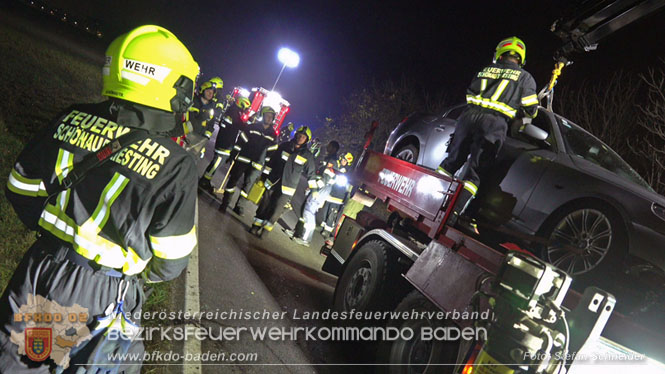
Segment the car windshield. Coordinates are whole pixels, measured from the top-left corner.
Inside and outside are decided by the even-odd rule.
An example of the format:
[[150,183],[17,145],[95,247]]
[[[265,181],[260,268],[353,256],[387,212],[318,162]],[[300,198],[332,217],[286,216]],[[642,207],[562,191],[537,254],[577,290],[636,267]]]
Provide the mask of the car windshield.
[[635,183],[653,191],[651,187],[634,169],[609,147],[593,136],[575,125],[562,118],[561,121],[561,131],[568,153],[585,159],[611,172],[628,181]]

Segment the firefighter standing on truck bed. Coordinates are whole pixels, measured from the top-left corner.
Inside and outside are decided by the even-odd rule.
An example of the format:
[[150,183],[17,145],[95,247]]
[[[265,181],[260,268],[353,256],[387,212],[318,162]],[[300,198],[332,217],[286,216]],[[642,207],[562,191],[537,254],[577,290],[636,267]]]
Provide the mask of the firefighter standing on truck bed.
[[241,130],[246,136],[247,142],[241,141],[245,136],[239,136],[238,141],[234,147],[234,152],[237,152],[237,157],[233,152],[231,158],[236,160],[229,172],[229,176],[225,188],[220,210],[225,211],[235,191],[238,181],[244,176],[243,186],[240,192],[240,195],[233,210],[236,214],[241,215],[244,213],[244,207],[247,200],[250,189],[260,175],[265,163],[270,160],[266,155],[268,151],[274,151],[278,146],[275,137],[276,135],[273,126],[276,113],[272,107],[266,106],[261,111],[261,121],[251,125],[245,130]]
[[505,140],[509,120],[512,120],[519,116],[536,117],[538,103],[535,80],[529,73],[522,69],[526,60],[526,46],[518,37],[511,37],[501,41],[496,48],[493,64],[486,67],[478,73],[467,90],[466,100],[469,108],[458,119],[454,136],[448,150],[448,156],[437,169],[439,173],[452,177],[468,158],[468,169],[462,177],[464,186],[453,209],[454,215],[453,220],[462,215],[468,204],[475,196],[480,184],[478,168],[492,162]]
[[288,142],[282,143],[273,151],[268,154],[271,160],[267,162],[263,172],[266,176],[264,177],[265,193],[257,209],[253,224],[249,231],[253,234],[260,237],[264,231],[272,231],[275,223],[284,211],[286,203],[290,202],[296,191],[301,175],[307,177],[309,187],[314,190],[318,188],[315,177],[316,164],[313,157],[306,144],[311,138],[311,130],[306,126],[301,126],[295,133],[294,138]]
[[[140,281],[159,282],[176,278],[187,265],[189,255],[197,244],[195,221],[196,191],[196,166],[192,157],[165,135],[176,126],[174,113],[185,114],[192,101],[199,68],[187,49],[170,31],[157,26],[141,26],[115,39],[106,50],[106,62],[103,69],[103,95],[111,99],[102,103],[74,105],[52,121],[41,134],[27,144],[19,156],[9,177],[6,194],[22,222],[40,234],[17,268],[0,300],[0,373],[48,372],[66,366],[70,372],[96,373],[120,365],[124,372],[139,373],[141,360],[133,362],[115,359],[110,355],[128,353],[143,357],[142,339],[108,338],[109,333],[121,331],[130,337],[138,331],[138,320],[127,320],[140,315],[144,297]],[[70,362],[32,361],[18,352],[15,338],[33,333],[19,317],[34,296],[45,302],[30,307],[32,314],[53,313],[54,303],[66,309],[78,305],[86,310],[88,329],[79,330],[72,336],[58,335],[63,323],[53,319],[52,340],[62,339],[79,342],[66,349]],[[103,145],[126,140],[128,134],[135,137],[103,162],[84,167],[81,160],[96,160]],[[41,340],[38,349],[25,339],[26,355],[30,356],[50,346],[51,340]]]
[[235,105],[229,105],[229,107],[223,116],[215,143],[215,155],[205,171],[203,176],[199,179],[199,187],[211,193],[215,192],[211,182],[213,176],[223,161],[230,157],[231,151],[235,144],[238,136],[245,123],[242,119],[242,114],[251,104],[248,98],[242,97],[238,97],[235,101]]

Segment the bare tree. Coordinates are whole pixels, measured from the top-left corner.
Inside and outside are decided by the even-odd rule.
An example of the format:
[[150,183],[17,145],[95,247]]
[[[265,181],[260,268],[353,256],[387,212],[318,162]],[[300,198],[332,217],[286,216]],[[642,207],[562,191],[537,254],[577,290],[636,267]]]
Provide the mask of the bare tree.
[[[660,193],[665,192],[665,182],[664,178],[665,170],[665,72],[662,67],[659,69],[650,69],[644,74],[640,75],[641,81],[647,86],[647,92],[645,104],[638,106],[641,114],[637,119],[638,124],[647,131],[647,136],[641,137],[631,148],[647,160],[648,170],[646,174],[648,182]],[[660,61],[665,64],[665,60]]]
[[555,102],[558,112],[583,127],[606,143],[618,153],[624,157],[628,156],[630,152],[627,139],[635,134],[636,124],[636,116],[639,112],[637,105],[637,98],[641,88],[642,82],[638,77],[623,71],[618,71],[611,75],[609,79],[600,81],[584,81],[578,89],[562,88],[561,93]]
[[419,90],[413,81],[403,77],[399,82],[388,81],[380,82],[375,82],[364,88],[354,92],[344,101],[342,114],[337,118],[324,118],[321,130],[316,134],[326,140],[336,139],[340,142],[345,150],[358,153],[364,142],[363,135],[374,119],[379,122],[371,148],[377,151],[382,151],[390,133],[398,123],[411,113],[418,111],[437,113],[441,112],[449,104],[446,95],[432,96]]

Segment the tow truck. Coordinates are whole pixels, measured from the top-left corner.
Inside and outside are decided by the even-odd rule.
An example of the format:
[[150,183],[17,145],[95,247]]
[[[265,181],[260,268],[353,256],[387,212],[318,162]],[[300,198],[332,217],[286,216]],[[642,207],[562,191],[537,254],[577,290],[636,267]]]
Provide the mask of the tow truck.
[[[448,327],[484,329],[486,333],[469,339],[448,340],[441,336],[417,334],[384,342],[379,345],[377,362],[382,371],[392,373],[539,373],[639,372],[665,373],[665,335],[661,325],[650,325],[648,321],[635,319],[614,310],[617,301],[613,295],[595,287],[587,287],[582,294],[570,288],[571,277],[559,269],[542,261],[512,242],[488,243],[448,225],[452,209],[462,187],[461,181],[369,149],[375,123],[367,134],[364,150],[351,177],[356,187],[354,198],[368,206],[354,217],[344,215],[337,227],[333,242],[320,250],[326,257],[323,270],[338,277],[333,300],[334,309],[344,312],[363,311],[395,312],[389,320],[377,321],[399,329],[409,328],[414,331],[445,331]],[[598,40],[614,30],[665,5],[662,1],[620,1],[583,2],[585,6],[571,22],[557,21],[552,27],[564,40],[564,46],[555,57],[556,65],[550,82],[539,95],[551,107],[554,86],[562,68],[569,64],[572,51],[593,49]],[[538,132],[527,123],[524,128],[525,134]],[[491,311],[488,318],[481,318],[486,311]]]

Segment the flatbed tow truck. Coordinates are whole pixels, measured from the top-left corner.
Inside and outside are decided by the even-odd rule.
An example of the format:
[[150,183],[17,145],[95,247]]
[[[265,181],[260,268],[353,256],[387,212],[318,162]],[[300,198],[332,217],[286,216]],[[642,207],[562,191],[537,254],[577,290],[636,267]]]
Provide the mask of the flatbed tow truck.
[[[451,326],[485,328],[486,334],[472,339],[452,341],[418,334],[380,343],[377,362],[380,371],[390,373],[599,373],[665,373],[665,327],[662,323],[629,316],[614,310],[615,303],[622,303],[611,294],[596,287],[587,287],[582,294],[569,288],[572,280],[570,276],[512,243],[490,244],[450,226],[451,210],[462,186],[461,182],[430,170],[368,149],[373,131],[367,132],[364,150],[351,178],[356,186],[354,200],[364,202],[372,210],[363,210],[354,217],[344,216],[338,225],[333,242],[325,244],[320,253],[327,256],[322,270],[338,277],[333,304],[337,311],[365,311],[424,312],[445,312],[434,318],[435,313],[420,313],[421,319],[400,318],[374,322],[392,327],[435,330]],[[574,52],[593,50],[600,39],[635,20],[652,13],[665,5],[661,0],[603,0],[583,2],[572,18],[557,20],[551,28],[565,43],[555,56],[556,64],[550,82],[539,95],[550,111],[556,80]],[[491,311],[490,318],[480,318],[487,311]],[[525,134],[529,136],[529,125],[525,125]]]
[[[530,340],[535,331],[546,325],[562,334],[564,329],[545,322],[544,310],[560,308],[560,313],[565,314],[569,325],[567,356],[577,354],[594,357],[614,357],[618,360],[636,359],[633,364],[647,372],[665,372],[665,335],[661,326],[655,328],[613,310],[615,299],[611,294],[591,286],[582,294],[568,288],[571,278],[561,271],[537,259],[514,244],[504,243],[498,248],[493,248],[446,224],[462,183],[422,167],[374,151],[365,151],[352,177],[360,188],[356,193],[372,198],[390,214],[386,216],[366,211],[359,212],[355,219],[343,216],[331,248],[322,247],[322,253],[328,255],[322,269],[339,277],[334,294],[334,309],[341,311],[435,311],[452,312],[492,310],[494,316],[488,321],[462,319],[445,319],[387,321],[392,326],[444,326],[450,322],[461,328],[486,325],[489,337],[484,341],[462,342],[455,346],[432,340],[391,341],[379,348],[379,363],[395,365],[385,367],[389,373],[407,373],[472,372],[464,366],[475,367],[475,373],[507,373],[513,371],[491,371],[504,364],[506,369],[527,372],[559,373],[557,364],[567,367],[574,361],[552,363],[547,371],[536,371],[541,361],[518,359],[505,352],[494,353],[514,344],[513,350],[530,353],[530,357],[557,357],[550,349]],[[529,333],[517,328],[501,328],[506,322],[525,319],[531,313],[539,314]],[[603,369],[605,373],[627,368],[619,365]],[[485,343],[484,354],[472,356]],[[478,365],[492,363],[486,369]],[[592,366],[580,366],[584,371]]]

